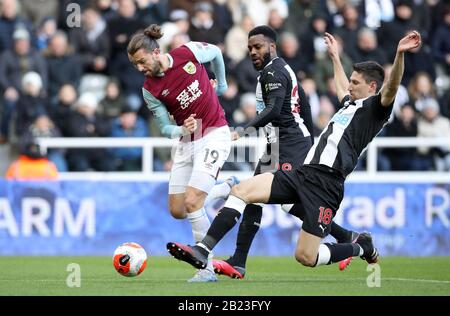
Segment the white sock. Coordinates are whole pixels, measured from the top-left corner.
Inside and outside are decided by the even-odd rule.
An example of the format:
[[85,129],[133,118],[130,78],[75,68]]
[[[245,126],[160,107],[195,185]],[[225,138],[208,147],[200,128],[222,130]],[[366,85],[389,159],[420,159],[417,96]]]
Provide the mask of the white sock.
[[195,243],[199,242],[205,237],[210,226],[210,221],[208,217],[204,208],[205,207],[201,208],[201,209],[191,213],[187,213],[187,217],[191,223],[193,235]]
[[224,207],[230,208],[235,210],[239,212],[242,215],[247,204],[241,199],[235,196],[231,195],[230,195],[224,205]]
[[325,265],[329,263],[331,257],[331,253],[329,248],[324,244],[320,244],[318,251],[318,257],[317,262],[315,266]]
[[[205,237],[208,230],[210,226],[210,221],[208,217],[204,208],[204,207],[199,210],[191,213],[188,213],[187,216],[191,224],[195,243],[199,243]],[[208,256],[208,263],[206,269],[211,271],[215,271],[214,270],[212,263],[213,254],[211,251]]]
[[207,196],[204,204],[207,205],[212,201],[220,198],[225,199],[228,197],[231,191],[231,188],[227,181],[214,186],[210,191]]

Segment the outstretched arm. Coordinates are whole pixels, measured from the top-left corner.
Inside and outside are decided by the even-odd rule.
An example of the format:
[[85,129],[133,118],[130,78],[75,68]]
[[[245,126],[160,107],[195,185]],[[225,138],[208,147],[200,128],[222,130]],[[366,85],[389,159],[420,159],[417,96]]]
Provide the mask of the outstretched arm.
[[393,103],[404,72],[404,53],[413,50],[421,45],[421,36],[417,31],[413,31],[409,33],[399,41],[395,58],[390,76],[387,81],[385,85],[381,88],[381,104],[384,106],[388,106]]
[[348,94],[348,90],[349,82],[344,70],[342,64],[340,60],[338,48],[338,44],[335,38],[329,33],[325,32],[324,38],[327,46],[328,52],[333,64],[334,78],[336,89],[337,96],[340,102],[342,102],[342,99]]

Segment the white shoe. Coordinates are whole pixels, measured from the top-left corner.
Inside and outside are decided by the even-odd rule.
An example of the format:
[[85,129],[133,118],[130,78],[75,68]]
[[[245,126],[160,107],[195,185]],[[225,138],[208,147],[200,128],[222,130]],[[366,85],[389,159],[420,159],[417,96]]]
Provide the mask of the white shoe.
[[217,282],[218,280],[216,274],[215,276],[215,272],[208,269],[199,269],[196,274],[190,279],[186,282],[192,283],[196,283],[203,282],[203,283],[210,282]]

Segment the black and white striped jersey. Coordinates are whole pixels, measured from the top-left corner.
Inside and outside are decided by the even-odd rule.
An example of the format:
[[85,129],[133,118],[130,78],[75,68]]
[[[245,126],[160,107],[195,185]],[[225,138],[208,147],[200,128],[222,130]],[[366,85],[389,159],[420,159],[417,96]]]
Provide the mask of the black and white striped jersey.
[[295,74],[291,67],[280,57],[276,57],[265,66],[258,78],[256,91],[257,109],[258,114],[262,112],[268,99],[272,97],[280,97],[284,99],[280,114],[265,126],[268,142],[272,143],[277,141],[277,137],[275,129],[278,128],[280,138],[286,135],[305,137],[309,137],[310,133],[304,123],[304,121],[300,114],[302,103],[309,101],[299,98],[299,89],[303,89],[298,84],[297,79]]
[[343,107],[334,115],[326,127],[322,132],[319,139],[309,151],[304,163],[306,165],[324,165],[332,168],[340,173],[344,178],[353,171],[356,166],[358,158],[363,151],[371,141],[381,130],[387,122],[392,111],[393,106],[383,107],[381,104],[381,93],[367,98],[350,102],[347,95],[342,101]]

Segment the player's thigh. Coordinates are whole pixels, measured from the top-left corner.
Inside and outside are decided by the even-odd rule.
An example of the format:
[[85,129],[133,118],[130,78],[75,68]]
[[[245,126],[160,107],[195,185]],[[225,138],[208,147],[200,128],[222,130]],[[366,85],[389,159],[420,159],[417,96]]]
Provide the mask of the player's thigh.
[[185,193],[188,184],[191,177],[192,172],[193,168],[193,148],[191,143],[183,143],[179,142],[177,146],[173,158],[173,162],[170,175],[169,184],[169,194],[178,194]]
[[229,128],[227,125],[213,130],[197,141],[193,142],[193,149],[194,153],[193,164],[193,172],[203,173],[211,175],[215,179],[216,179],[221,168],[228,158],[231,148],[231,138]]
[[304,213],[302,228],[303,231],[321,238],[326,237],[331,231],[331,223],[339,207],[343,197],[343,179],[339,179],[324,172],[306,167],[301,167],[300,170],[302,182],[300,186],[298,192],[301,199],[301,206]]
[[297,261],[307,266],[314,266],[317,256],[318,251],[322,238],[309,233],[302,229],[301,228],[297,242],[295,253],[295,257]]
[[274,176],[272,173],[262,173],[264,174],[257,175],[251,178],[242,181],[236,185],[232,187],[231,195],[235,196],[243,200],[248,204],[253,203],[266,203],[269,201],[271,190],[271,188]]

